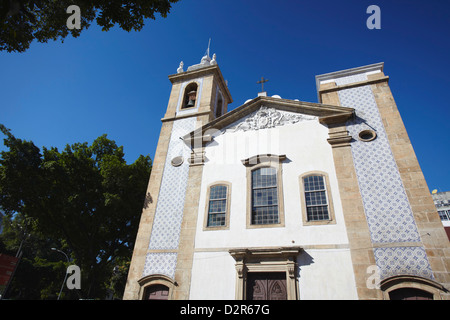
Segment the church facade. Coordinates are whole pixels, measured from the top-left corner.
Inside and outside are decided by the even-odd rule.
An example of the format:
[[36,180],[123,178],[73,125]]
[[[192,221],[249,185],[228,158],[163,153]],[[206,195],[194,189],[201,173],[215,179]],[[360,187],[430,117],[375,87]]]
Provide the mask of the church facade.
[[450,246],[388,84],[389,79],[380,63],[316,76],[318,103],[270,97],[263,93],[228,112],[232,98],[214,55],[212,59],[206,54],[198,64],[185,69],[182,62],[176,74],[169,76],[172,88],[157,147],[124,295],[124,299],[302,300],[307,299],[450,299]]

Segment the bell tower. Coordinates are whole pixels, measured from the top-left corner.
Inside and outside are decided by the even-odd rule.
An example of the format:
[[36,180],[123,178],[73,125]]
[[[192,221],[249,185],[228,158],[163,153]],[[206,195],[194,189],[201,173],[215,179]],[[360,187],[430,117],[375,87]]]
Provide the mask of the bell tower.
[[199,194],[199,183],[203,167],[190,161],[192,151],[181,137],[226,113],[228,104],[232,102],[230,93],[217,63],[215,54],[210,59],[208,47],[207,52],[202,58],[199,64],[192,65],[184,72],[184,62],[180,63],[177,73],[169,76],[172,86],[166,113],[162,120],[162,125],[146,195],[146,199],[142,213],[123,299],[142,299],[148,296],[150,291],[160,286],[170,299],[187,299],[186,289],[190,283],[190,268],[192,264],[193,244],[195,232],[196,218],[195,209]]
[[181,62],[176,74],[169,76],[169,79],[172,83],[172,89],[167,110],[163,121],[169,121],[182,118],[191,117],[196,117],[204,124],[211,121],[227,112],[227,106],[232,100],[229,90],[216,61],[216,54],[214,54],[212,60],[207,53],[202,59],[200,63],[189,67],[184,71],[184,63]]

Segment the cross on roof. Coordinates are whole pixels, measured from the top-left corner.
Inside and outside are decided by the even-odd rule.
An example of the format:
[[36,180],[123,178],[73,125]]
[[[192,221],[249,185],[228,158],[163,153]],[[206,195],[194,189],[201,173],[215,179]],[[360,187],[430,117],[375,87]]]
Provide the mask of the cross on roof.
[[264,92],[264,83],[269,81],[268,79],[264,79],[264,77],[261,77],[261,80],[257,82],[257,84],[261,84],[262,86],[262,91],[260,92]]

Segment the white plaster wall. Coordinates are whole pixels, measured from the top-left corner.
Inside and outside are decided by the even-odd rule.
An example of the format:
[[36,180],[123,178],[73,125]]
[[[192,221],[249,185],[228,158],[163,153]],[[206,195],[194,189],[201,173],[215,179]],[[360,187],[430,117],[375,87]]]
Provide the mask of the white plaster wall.
[[351,260],[349,249],[309,249],[302,253],[298,258],[299,272],[299,294],[300,300],[353,300],[358,299],[356,290],[356,286],[353,269],[348,266]]
[[[352,268],[349,268],[350,257],[350,253],[349,249],[311,249],[301,253],[297,261],[299,267],[298,274],[298,291],[300,300],[352,300],[357,299],[356,287]],[[236,275],[234,259],[225,251],[219,252],[198,252],[194,254],[193,273],[192,272],[190,298],[192,300],[235,300],[235,295]]]
[[[322,125],[316,120],[309,120],[269,129],[241,132],[228,132],[216,136],[206,149],[205,155],[208,160],[204,165],[202,179],[195,244],[196,251],[208,250],[217,252],[195,253],[192,272],[191,299],[205,299],[213,296],[219,299],[234,299],[236,277],[233,258],[228,255],[227,248],[246,247],[301,246],[305,247],[319,245],[347,245],[348,243],[331,147],[327,141],[328,135],[328,127]],[[280,155],[285,154],[288,160],[282,164],[282,174],[284,205],[285,227],[246,229],[246,202],[247,192],[246,169],[241,160],[263,153],[268,153]],[[349,251],[330,250],[313,252],[314,264],[302,266],[300,277],[300,298],[307,299],[332,298],[352,299],[356,294],[353,276],[353,271]],[[336,224],[313,226],[303,226],[300,195],[299,176],[310,171],[322,171],[328,173],[334,207]],[[204,231],[204,224],[207,207],[207,187],[217,181],[227,181],[231,183],[230,223],[229,230]],[[331,279],[329,274],[335,274]]]
[[190,300],[235,300],[235,286],[236,280],[235,261],[228,252],[223,251],[221,252],[199,252],[194,254],[193,269],[191,281]]
[[[331,147],[327,142],[328,134],[328,128],[322,125],[316,120],[310,120],[270,129],[244,132],[229,132],[215,137],[213,142],[206,148],[206,156],[208,160],[205,164],[203,170],[201,193],[199,202],[198,223],[196,235],[196,248],[259,246],[281,246],[292,245],[294,240],[296,245],[323,244],[347,244],[348,241],[343,221],[342,208],[334,165]],[[285,228],[270,228],[246,229],[246,201],[247,193],[246,168],[240,160],[262,153],[286,154],[288,160],[282,164],[282,174],[285,222]],[[303,226],[301,209],[299,175],[314,170],[328,172],[336,220],[336,224],[316,226]],[[208,186],[217,181],[227,181],[231,183],[230,224],[229,230],[221,231],[204,231],[203,227],[207,201],[206,197]]]

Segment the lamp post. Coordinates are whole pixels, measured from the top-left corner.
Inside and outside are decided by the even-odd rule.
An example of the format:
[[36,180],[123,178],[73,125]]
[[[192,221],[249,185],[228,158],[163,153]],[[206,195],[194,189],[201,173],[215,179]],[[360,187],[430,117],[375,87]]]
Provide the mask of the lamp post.
[[[66,281],[67,277],[67,271],[65,274],[64,280],[61,287],[57,300],[60,300],[60,297]],[[69,262],[70,262],[68,257],[67,254],[62,251],[55,248],[51,248],[51,250],[56,251],[62,253],[66,258],[68,263]]]

